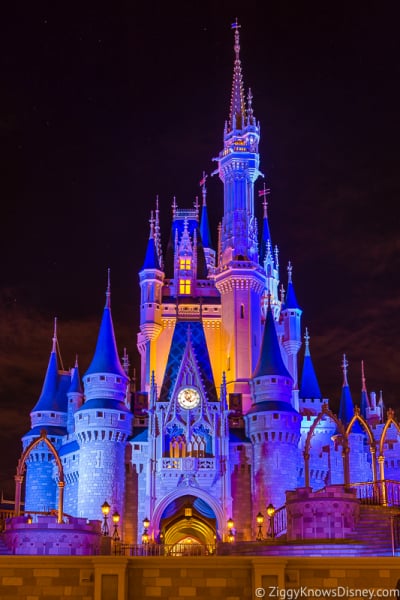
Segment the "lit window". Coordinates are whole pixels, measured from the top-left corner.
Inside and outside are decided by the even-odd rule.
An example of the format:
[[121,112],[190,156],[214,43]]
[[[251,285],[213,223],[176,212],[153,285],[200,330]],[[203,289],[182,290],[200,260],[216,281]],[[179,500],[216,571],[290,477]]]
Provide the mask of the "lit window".
[[190,270],[191,268],[191,259],[185,258],[180,258],[180,262],[179,267],[181,271],[184,270]]
[[191,290],[191,280],[189,279],[180,279],[179,284],[179,293],[182,294],[190,294]]

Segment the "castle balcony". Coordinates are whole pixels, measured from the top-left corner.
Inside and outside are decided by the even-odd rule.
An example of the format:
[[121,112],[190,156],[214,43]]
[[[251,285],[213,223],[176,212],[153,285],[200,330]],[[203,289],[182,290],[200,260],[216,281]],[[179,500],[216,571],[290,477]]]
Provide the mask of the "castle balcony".
[[159,472],[174,471],[188,472],[197,471],[206,471],[215,470],[216,466],[216,462],[215,458],[182,457],[172,458],[169,457],[158,459],[157,469]]

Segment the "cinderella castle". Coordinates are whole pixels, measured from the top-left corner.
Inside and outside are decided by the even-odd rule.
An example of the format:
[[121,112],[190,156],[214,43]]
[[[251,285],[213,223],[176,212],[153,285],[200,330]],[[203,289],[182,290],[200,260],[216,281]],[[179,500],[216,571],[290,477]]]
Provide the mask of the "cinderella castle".
[[[106,300],[91,364],[81,378],[78,364],[70,371],[60,370],[56,327],[43,389],[31,413],[31,429],[22,437],[25,465],[25,511],[54,510],[63,492],[63,513],[75,517],[101,521],[104,501],[120,515],[120,534],[126,542],[140,543],[144,532],[156,543],[174,544],[182,540],[206,544],[233,535],[238,542],[257,538],[257,517],[269,507],[280,508],[297,489],[312,494],[334,486],[352,489],[356,498],[372,496],[378,490],[383,505],[390,505],[388,481],[397,479],[400,465],[399,428],[392,411],[384,409],[383,398],[368,392],[362,367],[360,395],[353,401],[348,382],[346,356],[342,360],[342,389],[338,416],[331,411],[328,400],[322,397],[312,360],[309,333],[302,325],[302,310],[295,293],[295,278],[290,264],[282,271],[267,212],[267,190],[265,186],[256,193],[255,184],[262,174],[259,169],[260,125],[255,116],[250,90],[245,94],[240,54],[239,25],[235,22],[233,79],[229,112],[223,133],[223,146],[215,162],[223,190],[223,221],[211,224],[207,208],[206,177],[200,183],[203,196],[188,208],[181,208],[174,198],[169,231],[162,231],[158,200],[150,216],[150,233],[139,276],[140,296],[140,328],[136,341],[141,360],[140,386],[135,386],[130,378],[128,357],[118,351],[112,320],[110,278],[106,290]],[[256,222],[255,201],[264,209],[261,223]]]

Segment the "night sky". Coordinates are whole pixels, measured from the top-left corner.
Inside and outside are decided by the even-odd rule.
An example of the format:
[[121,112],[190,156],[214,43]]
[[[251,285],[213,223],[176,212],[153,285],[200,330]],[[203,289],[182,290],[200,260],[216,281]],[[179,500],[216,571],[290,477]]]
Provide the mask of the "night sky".
[[[342,384],[341,359],[346,352],[353,400],[357,403],[360,393],[360,361],[364,359],[368,390],[383,390],[385,406],[399,409],[398,374],[400,357],[398,200],[400,196],[399,157],[399,40],[397,19],[390,3],[358,3],[230,2],[213,0],[200,2],[34,3],[23,2],[2,18],[0,119],[1,147],[0,410],[0,489],[13,493],[12,479],[21,450],[20,438],[29,428],[29,413],[39,397],[50,351],[54,316],[58,316],[58,335],[64,367],[71,367],[78,353],[81,373],[89,366],[104,305],[108,266],[111,270],[113,317],[119,349],[127,348],[133,366],[139,366],[136,347],[139,307],[138,271],[142,265],[148,233],[148,216],[159,194],[164,247],[168,236],[173,195],[180,207],[192,207],[203,170],[210,174],[217,165],[211,161],[221,151],[224,121],[228,117],[234,54],[231,24],[237,17],[241,25],[241,55],[245,88],[252,87],[254,113],[261,123],[261,169],[271,190],[269,212],[272,241],[280,247],[281,279],[286,286],[286,264],[292,260],[295,291],[311,336],[311,350],[322,393],[336,410]],[[222,184],[216,176],[207,180],[209,213],[215,221],[212,233],[216,245],[216,225],[222,214]]]

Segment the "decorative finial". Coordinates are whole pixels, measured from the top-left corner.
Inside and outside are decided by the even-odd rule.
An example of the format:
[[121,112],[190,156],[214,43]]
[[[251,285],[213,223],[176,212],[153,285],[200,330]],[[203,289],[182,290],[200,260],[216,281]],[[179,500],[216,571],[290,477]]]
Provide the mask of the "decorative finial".
[[108,268],[107,273],[107,281],[106,300],[106,308],[110,308],[111,289],[110,278],[110,268]]
[[177,206],[176,198],[177,197],[173,196],[172,208],[173,212],[173,217],[175,217]]
[[344,353],[343,356],[342,364],[343,376],[343,386],[347,386],[348,385],[347,374],[348,362]]
[[200,180],[199,184],[202,189],[203,205],[204,206],[206,206],[206,180],[208,176],[203,170],[203,175],[201,180]]
[[288,263],[287,271],[288,273],[288,283],[292,283],[292,272],[293,268],[290,260]]
[[307,326],[305,329],[304,339],[305,341],[305,354],[308,355],[310,354],[309,349],[309,345],[310,337]]
[[275,256],[275,260],[276,266],[278,269],[279,265],[279,250],[277,245],[276,244],[274,250]]
[[57,348],[57,317],[54,317],[54,325],[52,343],[53,343],[52,348],[52,352],[56,352]]
[[199,206],[198,196],[195,197],[194,207],[196,210],[196,215],[198,218]]
[[362,388],[362,392],[366,392],[367,391],[366,386],[366,381],[364,369],[364,362],[365,361],[361,360],[361,370]]
[[150,239],[153,239],[154,237],[154,225],[155,223],[154,214],[153,210],[151,210],[149,222],[150,224]]
[[270,193],[270,188],[266,188],[265,182],[264,181],[263,188],[263,189],[258,191],[258,196],[263,198],[262,202],[264,211],[263,218],[266,219],[267,217],[267,205],[268,207],[267,197]]
[[283,284],[281,284],[280,289],[280,301],[282,305],[284,305],[285,295],[285,290]]
[[76,354],[75,361],[75,363],[74,368],[78,368],[78,354]]

